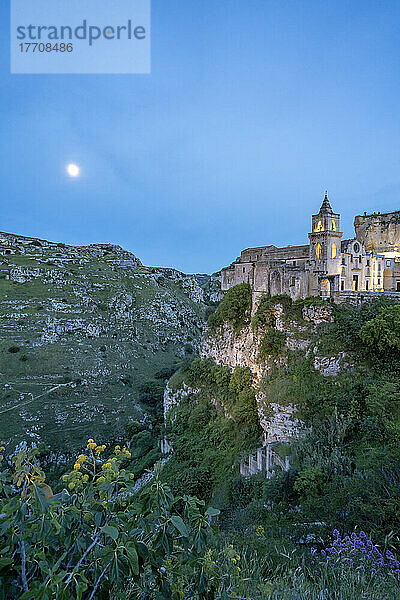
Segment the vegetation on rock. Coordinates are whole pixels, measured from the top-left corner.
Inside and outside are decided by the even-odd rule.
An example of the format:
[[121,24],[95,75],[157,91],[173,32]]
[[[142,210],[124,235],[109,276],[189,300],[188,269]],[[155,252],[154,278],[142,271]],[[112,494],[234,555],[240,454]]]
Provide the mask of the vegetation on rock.
[[231,324],[235,329],[239,329],[249,322],[250,318],[251,302],[251,289],[249,284],[240,284],[231,288],[227,291],[219,304],[217,310],[208,318],[208,325],[212,331],[219,327],[225,322]]

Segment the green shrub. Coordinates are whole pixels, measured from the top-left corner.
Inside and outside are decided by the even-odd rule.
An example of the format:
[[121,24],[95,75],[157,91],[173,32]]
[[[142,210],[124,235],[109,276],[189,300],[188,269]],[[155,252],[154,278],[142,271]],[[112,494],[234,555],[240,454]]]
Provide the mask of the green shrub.
[[261,299],[256,311],[251,321],[253,330],[257,330],[259,328],[264,329],[275,326],[276,321],[275,314],[276,305],[281,305],[286,313],[289,311],[292,305],[292,299],[287,294],[279,294],[281,295],[270,296],[264,295]]
[[154,375],[156,379],[163,379],[161,380],[169,379],[178,369],[178,365],[174,364],[169,367],[165,367],[156,372],[155,375]]
[[219,327],[225,322],[230,323],[235,329],[239,329],[249,323],[252,300],[251,289],[249,284],[240,284],[229,289],[222,299],[215,313],[211,314],[208,320],[208,324],[211,329],[215,329]]
[[232,412],[232,417],[239,425],[244,426],[257,428],[258,422],[258,415],[255,390],[250,387],[239,392],[238,398],[233,407]]
[[276,329],[270,327],[266,331],[261,340],[259,347],[259,352],[258,354],[259,360],[263,360],[269,356],[275,357],[280,354],[284,346],[286,341],[286,337],[285,333]]
[[363,325],[359,333],[361,339],[368,348],[371,353],[378,351],[379,353],[392,352],[400,353],[400,304],[386,308],[382,308],[377,316]]
[[140,386],[139,391],[139,400],[144,404],[153,408],[161,404],[163,399],[164,387],[160,381],[154,380],[149,380]]
[[246,367],[236,367],[233,372],[231,376],[229,386],[229,390],[233,393],[237,395],[241,392],[245,390],[250,388],[252,384],[253,377],[250,369]]
[[318,467],[309,467],[301,471],[300,471],[294,483],[294,490],[299,494],[301,498],[309,499],[311,497],[320,495],[325,481],[324,473]]
[[192,345],[193,344],[187,343],[184,346],[185,353],[188,354],[192,354],[194,353],[194,349]]

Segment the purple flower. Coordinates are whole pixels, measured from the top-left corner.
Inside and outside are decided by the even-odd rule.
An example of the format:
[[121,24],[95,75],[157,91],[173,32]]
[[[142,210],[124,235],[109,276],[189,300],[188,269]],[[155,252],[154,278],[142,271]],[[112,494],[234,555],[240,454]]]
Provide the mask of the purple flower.
[[382,554],[379,549],[371,540],[367,539],[365,532],[361,531],[358,536],[354,531],[349,538],[348,534],[343,540],[340,538],[338,530],[333,531],[333,540],[331,546],[327,546],[319,553],[315,547],[311,548],[312,565],[332,569],[341,564],[374,577],[376,576],[385,577],[390,574],[400,580],[400,563],[396,558],[391,551],[387,550]]

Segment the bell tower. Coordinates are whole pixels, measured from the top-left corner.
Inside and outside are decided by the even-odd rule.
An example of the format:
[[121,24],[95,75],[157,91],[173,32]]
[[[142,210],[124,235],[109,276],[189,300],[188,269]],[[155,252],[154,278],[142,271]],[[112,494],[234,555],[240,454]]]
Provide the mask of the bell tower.
[[312,231],[309,235],[310,243],[310,259],[317,261],[316,265],[322,267],[317,270],[327,271],[328,262],[334,260],[338,260],[341,250],[340,245],[340,241],[343,235],[340,231],[340,214],[333,211],[326,192],[320,209],[317,214],[312,215]]
[[328,291],[326,295],[330,295],[339,289],[340,259],[341,249],[341,239],[343,234],[340,230],[340,214],[332,212],[333,211],[326,192],[322,204],[318,213],[312,216],[312,231],[308,234],[310,241],[310,261],[311,269],[314,273],[313,290],[324,294],[323,290],[324,286]]

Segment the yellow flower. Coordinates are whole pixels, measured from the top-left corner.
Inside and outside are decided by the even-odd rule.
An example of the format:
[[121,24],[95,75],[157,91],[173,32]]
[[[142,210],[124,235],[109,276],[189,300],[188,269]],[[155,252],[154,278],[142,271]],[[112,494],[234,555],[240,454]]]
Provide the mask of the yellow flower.
[[75,483],[71,482],[68,484],[69,489],[71,489],[71,490],[75,488]]
[[80,463],[76,462],[74,465],[74,470],[79,470],[81,467]]
[[132,479],[134,479],[134,475],[132,472],[130,475],[130,479],[134,480]]
[[88,445],[90,443],[92,443],[95,441],[93,439],[89,439],[88,441]]
[[82,454],[78,456],[77,461],[81,463],[85,462],[87,460],[87,456]]

